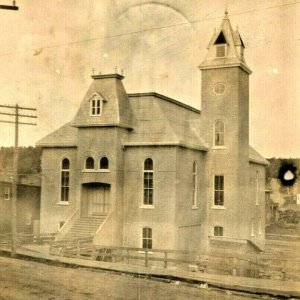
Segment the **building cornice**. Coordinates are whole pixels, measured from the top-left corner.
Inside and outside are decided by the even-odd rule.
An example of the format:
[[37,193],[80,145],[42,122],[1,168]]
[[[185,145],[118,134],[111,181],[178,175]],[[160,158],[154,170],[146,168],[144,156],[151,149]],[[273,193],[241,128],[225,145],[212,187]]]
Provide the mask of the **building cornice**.
[[102,74],[94,75],[90,76],[95,80],[102,79],[107,79],[111,78],[120,79],[120,80],[124,79],[124,76],[117,73],[113,73],[115,74]]
[[268,166],[269,164],[269,163],[253,159],[249,158],[249,163],[251,163],[259,165]]
[[171,142],[135,142],[125,143],[123,144],[123,148],[132,147],[170,147],[168,146],[175,147],[179,147],[193,150],[202,151],[208,151],[208,148],[204,146],[198,145],[193,145],[185,143],[178,142],[174,142],[170,141]]
[[201,65],[197,67],[201,70],[215,69],[228,68],[239,67],[244,70],[244,71],[250,75],[252,72],[249,67],[242,63],[231,63],[233,64],[228,64],[210,65]]
[[115,123],[97,124],[82,124],[78,123],[80,124],[71,124],[71,126],[78,128],[84,128],[101,127],[118,127],[133,130],[134,128],[134,127],[127,124],[121,123]]

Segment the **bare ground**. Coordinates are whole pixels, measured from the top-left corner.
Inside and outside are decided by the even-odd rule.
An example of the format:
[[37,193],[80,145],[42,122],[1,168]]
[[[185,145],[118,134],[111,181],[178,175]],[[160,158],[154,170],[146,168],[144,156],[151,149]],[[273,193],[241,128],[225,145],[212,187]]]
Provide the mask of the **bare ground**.
[[30,300],[41,299],[59,299],[63,300],[72,299],[131,299],[154,300],[158,299],[169,300],[190,300],[209,299],[218,300],[222,299],[235,300],[243,300],[256,298],[255,296],[247,295],[236,295],[231,292],[213,290],[194,285],[190,286],[177,282],[171,282],[169,283],[143,278],[134,277],[130,275],[119,274],[82,268],[68,268],[40,263],[32,261],[18,260],[5,257],[0,257],[0,299],[10,300],[11,299],[26,299]]

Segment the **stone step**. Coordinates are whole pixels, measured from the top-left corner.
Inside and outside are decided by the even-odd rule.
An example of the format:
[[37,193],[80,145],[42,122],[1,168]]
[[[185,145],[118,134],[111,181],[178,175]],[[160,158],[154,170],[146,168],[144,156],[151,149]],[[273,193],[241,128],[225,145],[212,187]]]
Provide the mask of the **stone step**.
[[67,239],[75,239],[88,237],[93,236],[98,229],[99,227],[104,221],[106,217],[102,216],[104,217],[94,218],[81,218],[75,221],[75,222],[69,231],[65,236],[64,238]]

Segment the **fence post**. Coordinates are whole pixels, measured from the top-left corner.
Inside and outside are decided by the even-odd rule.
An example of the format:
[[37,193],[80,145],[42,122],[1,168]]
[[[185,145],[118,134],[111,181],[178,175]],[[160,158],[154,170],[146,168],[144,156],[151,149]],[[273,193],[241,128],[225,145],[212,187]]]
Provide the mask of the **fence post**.
[[145,249],[145,267],[148,267],[148,249]]
[[164,251],[164,268],[167,268],[167,251]]

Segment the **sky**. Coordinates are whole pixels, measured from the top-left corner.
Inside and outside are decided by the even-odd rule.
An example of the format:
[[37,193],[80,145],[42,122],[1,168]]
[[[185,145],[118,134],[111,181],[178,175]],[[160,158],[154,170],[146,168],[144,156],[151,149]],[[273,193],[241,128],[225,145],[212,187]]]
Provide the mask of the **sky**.
[[[247,63],[253,72],[250,78],[250,144],[266,157],[300,157],[300,33],[300,0],[155,0],[17,0],[19,11],[0,10],[0,31],[2,36],[0,51],[0,104],[37,108],[37,126],[20,126],[20,145],[26,146],[33,145],[40,139],[67,122],[71,121],[92,81],[91,74],[123,72],[125,77],[123,83],[128,93],[155,91],[197,108],[201,108],[201,73],[197,67],[205,57],[208,43],[214,31],[221,23],[226,7],[233,28],[238,27],[246,47],[245,56]],[[0,146],[12,146],[14,142],[14,125],[0,123]],[[12,4],[10,0],[0,0],[0,4]],[[11,117],[2,115],[0,120],[11,120]],[[1,108],[2,113],[10,110]]]

